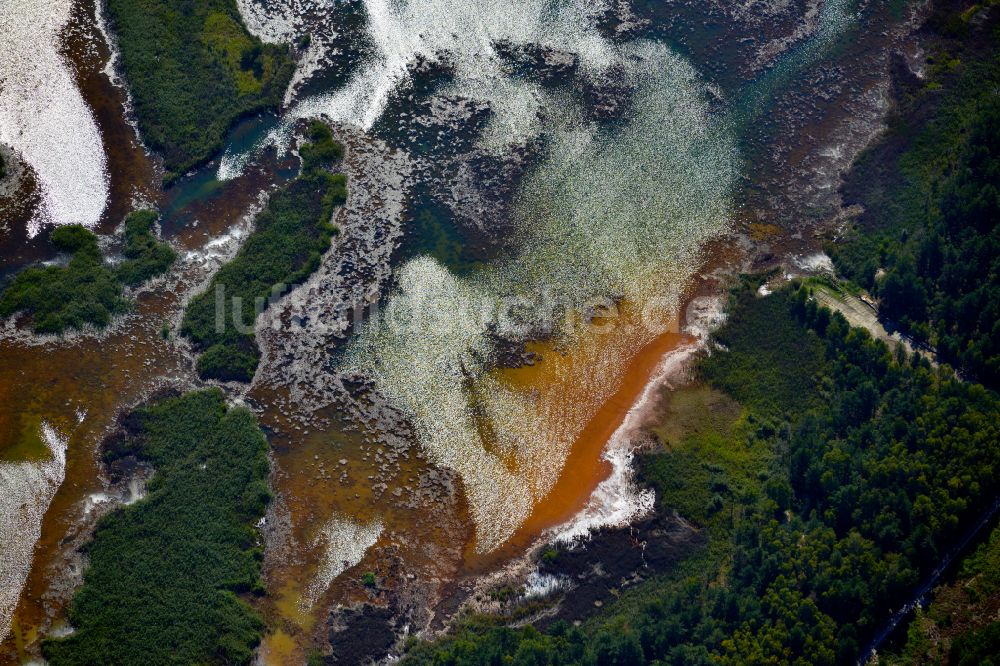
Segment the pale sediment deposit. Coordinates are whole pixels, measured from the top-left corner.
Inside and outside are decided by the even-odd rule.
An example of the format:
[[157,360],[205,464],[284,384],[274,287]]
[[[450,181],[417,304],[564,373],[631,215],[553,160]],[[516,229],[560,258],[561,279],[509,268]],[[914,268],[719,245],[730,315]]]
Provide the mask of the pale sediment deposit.
[[50,453],[51,458],[38,462],[29,461],[8,463],[0,461],[0,563],[0,642],[5,640],[11,628],[12,617],[32,563],[35,544],[41,536],[41,523],[49,504],[62,482],[65,474],[67,440],[46,423],[42,423],[40,434]]
[[340,516],[333,516],[321,529],[313,545],[323,549],[324,554],[321,560],[318,572],[306,588],[300,604],[307,610],[323,595],[338,576],[361,561],[368,549],[376,543],[383,531],[383,525],[377,521],[367,524],[362,524]]
[[69,21],[72,4],[71,0],[1,0],[0,5],[0,112],[0,142],[9,145],[34,172],[40,189],[41,201],[29,223],[28,235],[33,237],[43,226],[76,223],[92,226],[98,222],[106,206],[109,188],[104,147],[93,113],[84,100],[76,83],[69,63],[60,52],[60,33]]

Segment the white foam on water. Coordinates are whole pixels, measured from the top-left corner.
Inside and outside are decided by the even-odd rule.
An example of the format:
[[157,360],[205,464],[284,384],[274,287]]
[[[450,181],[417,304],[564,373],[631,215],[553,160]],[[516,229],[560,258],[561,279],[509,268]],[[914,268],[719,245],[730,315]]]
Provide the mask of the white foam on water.
[[250,233],[250,227],[260,205],[244,215],[237,224],[230,226],[224,233],[214,237],[197,250],[190,250],[185,253],[183,258],[185,263],[204,264],[214,263],[226,260],[234,256],[241,244],[242,239]]
[[228,146],[219,161],[219,167],[216,174],[216,178],[221,181],[232,180],[241,176],[251,161],[260,155],[266,147],[276,147],[279,153],[285,152],[289,147],[292,136],[291,125],[287,123],[282,123],[269,131],[252,145],[250,149],[242,152],[234,151]]
[[359,523],[344,517],[335,515],[322,527],[312,546],[322,548],[324,552],[318,572],[308,585],[300,601],[304,609],[312,607],[327,590],[338,576],[361,561],[368,549],[376,543],[383,531],[383,525],[377,521],[366,524]]
[[534,598],[542,598],[570,587],[569,581],[564,577],[541,573],[537,570],[530,572],[525,584],[524,597],[529,599]]
[[835,271],[832,260],[825,252],[817,252],[809,255],[797,256],[792,258],[793,263],[800,269],[812,273],[834,273]]
[[567,523],[550,534],[554,541],[570,543],[586,538],[594,531],[607,527],[623,527],[652,511],[655,504],[655,493],[648,489],[639,489],[634,482],[631,464],[633,459],[633,445],[621,428],[609,442],[603,458],[612,465],[611,475],[599,484],[592,494],[583,510]]
[[35,545],[41,535],[41,523],[49,504],[65,478],[67,439],[56,431],[47,423],[42,422],[40,433],[51,454],[50,459],[40,462],[0,463],[0,642],[5,640],[10,631],[13,615],[31,567]]
[[251,158],[253,157],[253,153],[232,153],[228,148],[220,159],[219,167],[216,176],[217,180],[226,181],[234,179],[240,176],[244,171]]
[[61,31],[70,19],[71,0],[0,0],[0,99],[0,142],[10,145],[35,172],[41,195],[41,203],[29,223],[28,234],[34,237],[43,226],[76,223],[92,226],[98,222],[107,202],[109,189],[105,152],[95,119],[77,87],[70,65],[59,52]]
[[94,9],[94,16],[95,24],[109,48],[109,57],[102,71],[112,84],[120,88],[126,93],[128,110],[132,110],[132,102],[130,93],[125,83],[119,75],[119,68],[121,59],[119,47],[115,36],[109,25],[106,9],[104,2],[95,2]]
[[147,494],[146,479],[141,477],[135,477],[129,480],[127,492],[123,500],[124,505],[130,505],[144,498]]
[[88,515],[101,505],[114,501],[118,498],[116,497],[104,492],[100,491],[98,492],[91,493],[85,498],[84,509],[84,514]]
[[498,41],[552,45],[581,54],[587,64],[598,67],[610,63],[609,46],[594,30],[590,16],[593,6],[583,2],[552,3],[548,0],[525,0],[509,3],[498,3],[491,0],[411,0],[405,3],[386,0],[365,0],[369,40],[374,44],[373,54],[344,87],[329,94],[306,99],[291,110],[296,117],[310,117],[323,113],[336,120],[370,128],[383,112],[390,96],[408,78],[408,67],[419,57],[434,59],[445,52],[454,66],[454,81],[449,90],[489,103],[494,114],[492,123],[506,129],[508,136],[523,136],[524,129],[534,123],[542,92],[538,86],[513,79],[506,71],[495,47]]
[[304,3],[294,0],[277,1],[265,4],[251,0],[237,0],[237,6],[247,30],[263,42],[275,44],[288,42],[292,40],[297,32],[296,28],[299,23],[298,17],[303,13]]

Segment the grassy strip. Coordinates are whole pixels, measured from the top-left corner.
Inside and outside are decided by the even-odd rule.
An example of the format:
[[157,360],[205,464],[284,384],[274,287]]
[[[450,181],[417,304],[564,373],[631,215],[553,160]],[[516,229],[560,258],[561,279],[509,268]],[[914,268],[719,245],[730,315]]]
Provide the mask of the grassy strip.
[[163,155],[168,183],[221,150],[225,133],[239,117],[263,108],[279,106],[294,67],[286,47],[264,44],[247,32],[237,9],[235,0],[107,0],[108,14],[120,48],[122,65],[132,93],[139,127],[148,145]]
[[[941,49],[930,58],[928,81],[901,99],[887,136],[858,160],[845,188],[848,199],[863,204],[866,211],[846,238],[828,248],[840,272],[878,296],[882,312],[894,320],[911,335],[934,346],[941,357],[993,388],[1000,387],[1000,240],[1000,200],[996,188],[1000,172],[1000,104],[995,93],[1000,81],[1000,10],[976,7],[965,13],[941,14],[932,22],[955,39],[941,38]],[[989,11],[982,26],[973,29],[970,17]]]
[[335,207],[346,201],[346,177],[342,174],[332,174],[325,169],[341,157],[343,148],[334,141],[328,126],[315,121],[309,129],[310,141],[300,147],[304,167],[301,175],[287,187],[274,194],[255,222],[255,228],[235,258],[218,272],[206,290],[191,301],[184,316],[181,332],[192,340],[202,353],[197,365],[200,376],[227,381],[249,381],[255,372],[260,354],[253,335],[254,322],[276,290],[302,282],[319,266],[322,253],[329,248],[331,238],[337,231],[330,221]]
[[938,558],[991,501],[1000,475],[1000,453],[994,445],[1000,435],[1000,398],[980,386],[959,382],[946,370],[934,370],[920,357],[893,356],[882,343],[807,299],[806,289],[786,289],[763,299],[755,296],[757,282],[749,281],[734,294],[729,320],[717,337],[728,344],[702,364],[702,374],[712,385],[692,388],[669,398],[659,434],[666,450],[646,456],[639,469],[657,490],[660,511],[675,510],[710,533],[709,546],[669,575],[637,586],[579,629],[556,624],[549,632],[474,624],[437,643],[414,645],[406,657],[412,663],[457,664],[527,663],[548,664],[850,664],[883,617],[936,565]]
[[111,443],[105,455],[109,461],[131,454],[151,463],[157,471],[143,500],[103,517],[87,550],[90,564],[68,614],[75,631],[67,637],[43,642],[44,657],[55,666],[78,664],[215,664],[248,663],[261,634],[262,620],[238,594],[260,590],[261,552],[254,527],[269,501],[267,443],[252,414],[246,409],[227,409],[222,391],[208,389],[139,408],[124,422],[127,434]]
[[95,234],[80,225],[62,226],[53,231],[51,239],[57,250],[73,255],[66,266],[32,266],[19,273],[0,296],[0,317],[7,317],[19,311],[28,311],[32,316],[33,329],[39,333],[61,333],[68,329],[81,329],[88,324],[103,328],[109,324],[113,316],[129,311],[131,305],[122,295],[122,285],[135,286],[166,271],[175,258],[175,252],[166,244],[158,241],[152,230],[158,215],[152,211],[136,211],[125,220],[125,260],[115,267],[103,262]]

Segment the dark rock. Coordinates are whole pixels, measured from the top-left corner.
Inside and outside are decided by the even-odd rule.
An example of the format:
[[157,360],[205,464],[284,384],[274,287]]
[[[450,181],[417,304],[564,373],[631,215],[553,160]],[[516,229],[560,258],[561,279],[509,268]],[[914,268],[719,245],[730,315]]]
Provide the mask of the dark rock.
[[632,3],[628,0],[614,0],[598,15],[598,27],[608,38],[618,40],[634,39],[643,36],[652,23],[649,19],[639,17],[633,10]]
[[515,74],[522,77],[535,79],[544,84],[555,84],[568,81],[579,67],[579,58],[576,54],[536,43],[524,43],[516,44],[507,40],[501,40],[495,44],[496,51],[514,70]]
[[495,356],[494,357],[496,365],[503,368],[517,368],[534,365],[541,360],[541,356],[534,352],[526,351],[524,342],[518,342],[508,340],[499,336],[491,336],[493,343]]
[[327,663],[342,665],[358,665],[381,661],[387,656],[397,640],[396,615],[392,609],[368,604],[364,604],[352,608],[338,609],[332,612],[330,616],[328,638],[332,653],[327,659]]
[[474,260],[485,260],[508,248],[518,232],[513,223],[512,206],[524,175],[537,160],[539,153],[539,145],[521,142],[509,145],[503,153],[497,154],[476,146],[470,146],[469,150],[427,170],[423,179],[427,186],[430,199],[448,211],[454,224],[461,234],[468,257]]
[[535,624],[541,629],[558,620],[575,621],[587,618],[612,599],[622,589],[670,569],[707,541],[706,536],[674,513],[667,515],[655,514],[627,528],[600,530],[590,540],[569,549],[562,545],[554,547],[558,554],[554,556],[543,556],[539,566],[540,572],[562,578],[568,582],[569,588],[559,601],[557,610]]
[[585,80],[582,85],[582,93],[585,101],[585,105],[592,119],[600,121],[609,121],[622,119],[629,106],[634,92],[634,87],[627,82],[623,68],[619,67],[611,67],[604,71],[594,78]]

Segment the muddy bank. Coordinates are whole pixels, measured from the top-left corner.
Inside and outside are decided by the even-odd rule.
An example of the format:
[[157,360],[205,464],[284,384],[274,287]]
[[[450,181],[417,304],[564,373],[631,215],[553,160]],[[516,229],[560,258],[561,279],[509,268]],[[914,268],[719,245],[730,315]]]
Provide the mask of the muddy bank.
[[[538,575],[552,579],[540,581],[541,592],[553,588],[554,607],[539,612],[540,618],[532,624],[543,630],[557,620],[578,623],[597,612],[628,588],[670,570],[680,561],[705,544],[708,536],[672,512],[668,515],[655,514],[628,527],[614,530],[602,529],[578,547],[569,549],[564,546],[544,551],[538,569]],[[535,591],[529,586],[529,594]]]
[[[500,580],[478,589],[469,602],[471,608],[509,619],[513,625],[532,624],[542,631],[558,620],[578,625],[613,601],[628,588],[670,570],[680,561],[704,545],[706,536],[677,515],[653,515],[624,528],[598,530],[585,542],[572,547],[563,544],[545,549],[537,567],[523,579]],[[327,622],[327,649],[323,650],[324,663],[343,665],[363,664],[380,661],[400,653],[404,641],[415,629],[409,622],[414,610],[401,597],[388,593],[383,605],[366,602],[332,611]]]

